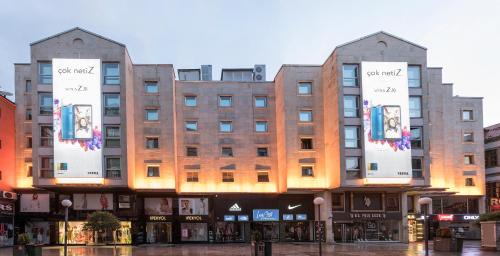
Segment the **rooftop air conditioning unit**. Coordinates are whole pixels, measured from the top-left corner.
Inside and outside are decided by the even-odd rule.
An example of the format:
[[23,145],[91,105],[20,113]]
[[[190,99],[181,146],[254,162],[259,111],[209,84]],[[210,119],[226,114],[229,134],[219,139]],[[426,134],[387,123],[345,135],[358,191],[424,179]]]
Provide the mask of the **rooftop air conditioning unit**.
[[255,65],[254,68],[254,81],[259,82],[265,82],[266,80],[266,70],[265,65]]

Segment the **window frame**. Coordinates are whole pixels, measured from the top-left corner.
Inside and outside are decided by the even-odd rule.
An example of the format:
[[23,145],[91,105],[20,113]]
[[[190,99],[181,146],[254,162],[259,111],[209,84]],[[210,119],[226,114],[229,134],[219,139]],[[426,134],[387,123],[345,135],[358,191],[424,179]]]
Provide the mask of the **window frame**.
[[[53,156],[40,156],[39,174],[39,178],[45,178],[49,179],[50,178],[54,178],[54,160]],[[44,166],[44,160],[47,159],[49,163],[48,166]]]
[[[233,147],[227,146],[221,146],[220,153],[221,158],[230,158],[234,157],[234,152]],[[224,151],[225,150],[230,150],[230,152],[228,151],[229,154],[225,154]]]
[[[357,126],[347,125],[345,126],[344,127],[344,147],[347,149],[357,149],[361,148],[361,143],[360,136],[361,138],[360,131],[361,130],[360,126]],[[356,139],[348,139],[346,135],[347,134],[346,132],[348,128],[352,128],[356,129]],[[348,141],[356,141],[356,146],[354,147],[347,146]]]
[[[195,146],[187,146],[185,147],[186,151],[185,150],[186,154],[186,157],[193,158],[199,157],[199,148]],[[196,154],[190,154],[194,152]],[[193,150],[195,151],[192,151]]]
[[[187,132],[191,133],[196,132],[198,132],[198,121],[196,120],[185,120],[184,125],[184,131]],[[195,126],[195,128],[191,130],[188,128],[188,124],[194,124]]]
[[[467,131],[462,133],[462,142],[465,143],[469,143],[471,144],[475,142],[474,134],[475,133],[471,131]],[[471,138],[471,140],[466,140],[466,135],[469,134],[470,134]]]
[[[52,93],[44,92],[40,92],[38,95],[39,115],[42,116],[49,116],[53,115],[53,95]],[[42,106],[41,102],[45,102],[41,99],[45,97],[50,98],[50,102],[49,106],[43,105]],[[43,110],[45,112],[42,112],[42,108]]]
[[[226,120],[222,121],[219,121],[219,133],[223,133],[227,134],[228,133],[232,133],[233,131],[233,122],[231,121]],[[222,129],[223,125],[229,125],[229,130],[227,131],[225,131]]]
[[[299,113],[299,117],[298,119],[299,123],[312,123],[313,121],[313,110],[311,109],[300,109],[298,115]],[[302,120],[302,118],[303,114],[307,115],[309,118],[306,120]]]
[[[360,65],[356,63],[343,63],[342,66],[341,75],[342,73],[342,87],[348,87],[355,88],[360,86],[360,82],[359,84],[360,78]],[[347,77],[345,76],[346,70],[345,72],[345,67],[354,67],[355,69],[355,76],[353,77]],[[353,85],[347,85],[346,80],[353,81],[354,81]]]
[[[120,116],[121,112],[121,101],[120,94],[118,93],[104,93],[103,96],[103,115],[106,116]],[[116,96],[118,101],[118,106],[116,106],[108,105],[108,100],[111,99],[115,99]]]
[[[408,77],[408,87],[411,88],[422,88],[422,79],[421,66],[419,65],[408,65],[407,71]],[[418,68],[418,79],[410,78],[410,72],[409,72],[411,68]],[[418,81],[418,86],[411,86],[412,83],[409,81]]]
[[[311,81],[299,81],[297,84],[297,95],[302,96],[311,96],[313,93],[313,82]],[[301,85],[308,85],[307,88],[308,88],[308,92],[304,93],[301,93]]]
[[[49,148],[54,146],[53,143],[54,133],[53,129],[53,125],[47,124],[43,124],[39,126],[40,138],[39,143],[39,147],[44,148]],[[43,128],[47,128],[51,131],[52,135],[53,136],[43,136]],[[46,142],[48,143],[43,143]]]
[[[423,126],[410,126],[410,137],[411,149],[423,149]],[[420,139],[418,140],[414,140],[412,139],[412,135],[411,131],[413,130],[420,130]],[[417,144],[418,142],[419,146],[415,148],[414,143]]]
[[[45,85],[52,85],[53,83],[53,77],[52,72],[53,74],[53,69],[52,62],[50,61],[39,61],[37,65],[38,65],[38,84]],[[43,74],[42,71],[42,65],[50,65],[50,74]]]
[[[155,150],[160,149],[160,146],[159,137],[150,136],[146,136],[145,139],[145,149],[148,150]],[[149,147],[150,144],[148,143],[151,141],[154,143],[155,139],[157,144],[153,144],[153,147]],[[156,148],[155,146],[156,145]]]
[[[260,109],[267,108],[268,106],[268,98],[267,96],[257,95],[258,96],[254,96],[254,107]],[[257,100],[263,100],[263,106],[258,106],[257,102],[259,101]]]
[[[231,95],[219,95],[218,98],[218,107],[221,108],[229,108],[233,107],[234,102],[233,101],[233,96]],[[224,98],[228,98],[229,100],[229,105],[226,106],[222,105],[223,99]]]
[[[360,99],[359,95],[355,95],[347,94],[343,96],[343,114],[344,118],[359,118],[360,116],[360,104],[359,99]],[[346,98],[354,98],[356,107],[355,108],[355,109],[350,108],[346,108]],[[355,110],[355,115],[353,116],[346,115],[346,109],[353,110]]]
[[[160,118],[160,109],[158,108],[146,108],[144,111],[145,115],[144,116],[145,120],[143,121],[152,122],[158,122]],[[156,112],[156,118],[154,119],[149,119],[149,113],[154,113],[152,112]]]
[[[301,173],[301,177],[313,177],[315,176],[314,171],[314,165],[301,165],[300,167]],[[311,175],[304,175],[304,168],[310,168],[311,170]]]
[[[104,128],[104,147],[109,148],[120,148],[121,146],[121,127],[117,125],[105,125]],[[111,136],[111,138],[108,134],[108,129],[118,129],[118,136]],[[112,145],[108,142],[110,141],[113,141],[118,142],[118,145]]]
[[[255,127],[254,131],[257,133],[267,133],[269,130],[268,123],[270,123],[266,120],[256,120],[255,123]],[[266,129],[262,130],[258,130],[259,124],[261,125],[264,124],[264,128]]]
[[[474,110],[472,109],[461,109],[461,120],[464,122],[471,122],[475,121],[474,114]],[[464,113],[469,113],[470,119],[465,119],[464,117]]]
[[[226,183],[234,182],[235,180],[234,175],[234,171],[222,171],[222,175],[221,173],[222,178],[222,182],[224,183],[228,182]],[[227,175],[230,174],[232,175]]]
[[[187,107],[197,107],[197,96],[195,95],[184,95],[184,106]],[[194,105],[189,105],[188,102],[188,98],[194,98]]]
[[[473,165],[477,164],[475,162],[475,155],[472,153],[465,153],[464,156],[464,165]],[[465,159],[469,159],[469,161],[467,164],[467,160]]]
[[[120,86],[121,84],[121,67],[120,62],[103,62],[102,65],[102,81],[103,85],[114,86]],[[118,74],[116,75],[107,75],[107,65],[117,65]],[[110,83],[107,81],[117,81],[117,83]]]
[[[146,177],[149,178],[159,178],[161,176],[160,171],[160,165],[159,165],[150,164],[146,165]],[[150,175],[150,169],[150,168],[154,168],[157,169],[152,171],[154,172],[151,172],[154,175]]]
[[[257,147],[256,151],[257,155],[257,157],[269,157],[269,147]],[[261,155],[259,151],[262,149],[265,149],[265,155]]]
[[[155,95],[159,94],[159,86],[158,81],[154,81],[146,80],[148,81],[144,81],[144,93],[148,95]],[[148,87],[149,89],[154,83],[154,88],[156,88],[156,91],[152,92],[148,91]]]
[[[106,156],[105,159],[105,164],[106,178],[111,179],[121,179],[121,171],[122,167],[121,158],[120,156]],[[111,160],[119,160],[117,161],[119,165],[118,168],[112,167],[109,164]],[[114,174],[110,174],[113,172],[114,172]]]
[[[268,171],[257,171],[257,183],[266,183],[270,182],[269,173]],[[261,177],[266,177],[263,179],[261,179]]]
[[[424,158],[422,157],[412,157],[411,163],[412,171],[412,178],[415,179],[423,179],[424,177]],[[414,168],[414,160],[418,160],[418,161],[420,164],[420,169],[416,168]]]
[[422,101],[422,96],[411,95],[410,97],[409,95],[409,102],[411,102],[411,99],[419,99],[419,104],[420,106],[419,111],[419,115],[417,116],[412,116],[412,111],[414,111],[417,109],[412,109],[409,103],[409,115],[411,119],[414,119],[423,118]]
[[[190,183],[195,182],[199,182],[199,171],[186,171],[186,182]],[[197,174],[195,175],[192,174]]]
[[[361,178],[361,157],[359,156],[345,156],[345,169],[346,179],[357,179]],[[349,168],[347,163],[348,161],[348,159],[356,159],[357,165],[357,169]],[[350,175],[350,173],[356,173],[356,175],[354,176]]]

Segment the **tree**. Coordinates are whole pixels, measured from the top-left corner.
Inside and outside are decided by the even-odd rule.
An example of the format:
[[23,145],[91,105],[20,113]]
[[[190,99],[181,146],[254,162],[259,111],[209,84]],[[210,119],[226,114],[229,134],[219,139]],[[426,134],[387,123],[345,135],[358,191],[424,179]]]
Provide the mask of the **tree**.
[[83,229],[94,232],[101,232],[107,230],[111,230],[113,233],[113,240],[116,248],[116,238],[115,231],[121,227],[119,219],[114,215],[109,212],[103,211],[96,211],[91,214],[88,218],[86,223],[84,225]]

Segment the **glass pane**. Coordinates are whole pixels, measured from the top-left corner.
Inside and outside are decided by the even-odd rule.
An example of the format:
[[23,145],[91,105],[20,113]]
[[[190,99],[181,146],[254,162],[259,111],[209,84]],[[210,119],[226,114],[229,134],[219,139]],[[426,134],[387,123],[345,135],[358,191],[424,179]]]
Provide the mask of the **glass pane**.
[[185,99],[185,105],[191,107],[193,107],[197,105],[197,98],[194,96],[186,96]]
[[267,105],[267,98],[265,97],[256,97],[255,100],[255,107],[266,107]]
[[343,65],[343,74],[342,72],[343,78],[343,85],[346,86],[357,86],[358,68],[358,66],[356,65]]
[[359,168],[359,158],[355,157],[346,157],[346,170],[358,170]]
[[119,127],[107,127],[106,130],[106,136],[109,137],[120,137],[120,131]]
[[40,63],[39,65],[39,69],[40,75],[52,75],[52,64],[50,63]]
[[232,126],[231,122],[220,122],[219,128],[220,130],[220,132],[231,132],[232,130]]
[[222,107],[230,107],[232,104],[232,97],[228,96],[220,96],[219,99],[219,106]]
[[147,120],[151,121],[155,121],[158,120],[158,110],[148,110],[146,111],[147,115]]
[[119,95],[115,94],[112,95],[108,94],[109,95],[105,95],[105,106],[108,107],[119,107],[120,105],[120,100]]
[[355,139],[357,140],[358,138],[357,127],[345,127],[345,138],[348,139]]
[[300,111],[299,118],[300,121],[303,122],[308,122],[312,121],[312,111]]
[[310,83],[299,83],[298,89],[299,93],[299,94],[303,95],[307,95],[311,94],[312,90],[312,84]]
[[107,76],[119,76],[119,64],[117,63],[104,63],[104,75]]
[[159,89],[158,91],[158,86],[156,82],[148,82],[150,83],[146,83],[145,88],[146,93],[158,93]]
[[106,161],[107,166],[105,167],[108,169],[120,169],[120,159],[118,158],[107,158]]
[[191,121],[187,121],[189,122],[186,122],[185,126],[187,131],[197,131],[197,122]]
[[420,77],[420,67],[418,66],[408,66],[408,81],[409,87],[419,87],[421,86]]
[[412,127],[411,130],[411,140],[420,140],[421,138],[421,128],[419,127]]
[[267,130],[267,122],[262,122],[258,121],[260,122],[256,122],[256,132],[266,132]]

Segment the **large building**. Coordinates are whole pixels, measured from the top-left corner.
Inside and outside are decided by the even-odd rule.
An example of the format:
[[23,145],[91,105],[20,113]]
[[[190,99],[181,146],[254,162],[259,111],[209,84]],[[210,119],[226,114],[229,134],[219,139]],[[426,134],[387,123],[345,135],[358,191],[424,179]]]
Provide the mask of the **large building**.
[[487,207],[490,212],[500,211],[500,164],[498,156],[500,151],[500,124],[495,124],[484,129],[485,147],[485,154],[486,188]]
[[[440,68],[427,67],[427,49],[382,31],[338,46],[322,65],[283,65],[272,81],[266,80],[265,65],[239,69],[222,69],[220,81],[212,79],[212,67],[206,64],[200,68],[175,70],[171,64],[133,64],[125,45],[79,28],[75,28],[32,43],[30,63],[15,64],[16,102],[16,190],[20,195],[16,220],[19,229],[33,234],[42,233],[42,243],[59,243],[62,217],[61,199],[70,198],[74,203],[70,213],[70,243],[77,244],[93,240],[91,235],[81,231],[81,225],[90,211],[110,210],[122,220],[119,243],[224,242],[246,242],[254,230],[260,231],[266,239],[285,241],[310,241],[314,239],[314,220],[319,213],[325,227],[327,241],[414,241],[419,239],[419,207],[416,202],[420,196],[432,196],[433,227],[451,226],[467,233],[472,219],[485,210],[482,113],[482,98],[452,97],[452,85],[442,83]],[[322,196],[325,200],[319,211],[312,204],[315,196]]]

